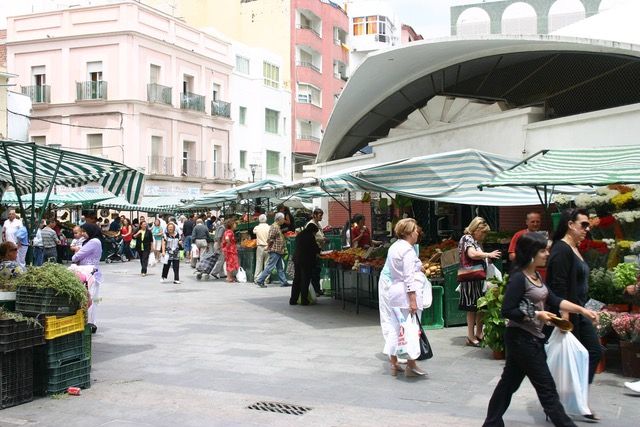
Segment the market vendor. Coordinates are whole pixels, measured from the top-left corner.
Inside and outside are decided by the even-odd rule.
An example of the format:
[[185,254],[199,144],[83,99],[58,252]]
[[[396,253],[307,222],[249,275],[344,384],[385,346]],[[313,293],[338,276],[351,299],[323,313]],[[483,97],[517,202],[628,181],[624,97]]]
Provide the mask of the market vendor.
[[371,239],[371,235],[370,230],[366,227],[364,215],[360,214],[356,214],[352,219],[351,234],[351,246],[354,248],[368,248],[371,246],[377,246],[382,243]]
[[[315,235],[315,239],[317,246],[321,249],[324,247],[328,239],[324,235],[320,221],[322,221],[324,213],[322,209],[318,208],[315,208],[312,213],[312,219],[305,225],[305,229],[310,223],[316,225],[318,229]],[[315,291],[316,295],[325,295],[320,285],[320,278],[322,266],[318,261],[313,265],[313,269],[311,272],[311,282]]]
[[8,241],[0,244],[0,279],[5,280],[14,278],[24,272],[24,270],[19,264],[17,260],[18,252],[18,246],[13,242]]
[[514,261],[516,254],[516,246],[517,242],[523,234],[530,232],[539,232],[541,225],[541,216],[539,212],[531,211],[526,214],[526,219],[525,224],[528,227],[515,233],[512,238],[508,249],[509,261]]

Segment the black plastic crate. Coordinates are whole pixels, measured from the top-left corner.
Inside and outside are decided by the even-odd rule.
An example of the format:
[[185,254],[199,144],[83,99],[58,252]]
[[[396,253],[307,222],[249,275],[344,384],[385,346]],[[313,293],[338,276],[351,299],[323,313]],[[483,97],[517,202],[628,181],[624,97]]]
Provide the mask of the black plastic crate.
[[0,354],[0,370],[1,374],[0,385],[0,409],[18,405],[33,400],[33,348],[26,349]]
[[21,321],[16,321],[12,319],[0,319],[0,353],[2,353],[29,348],[35,346],[44,344],[44,328],[40,324],[29,322],[25,320]]
[[83,333],[83,341],[84,357],[92,358],[92,334],[91,329],[89,325],[87,325]]
[[47,368],[56,368],[68,362],[80,360],[85,357],[84,332],[78,332],[65,335],[51,340],[47,340],[46,346],[47,360]]
[[52,315],[71,315],[75,314],[79,308],[78,302],[71,300],[67,295],[56,295],[55,289],[47,288],[40,288],[25,286],[21,286],[17,288],[16,297],[16,311],[25,314],[35,315],[39,314]]
[[47,393],[50,394],[65,392],[69,386],[78,387],[85,389],[90,387],[90,381],[91,359],[87,357],[81,360],[66,363],[57,368],[48,369],[47,382]]

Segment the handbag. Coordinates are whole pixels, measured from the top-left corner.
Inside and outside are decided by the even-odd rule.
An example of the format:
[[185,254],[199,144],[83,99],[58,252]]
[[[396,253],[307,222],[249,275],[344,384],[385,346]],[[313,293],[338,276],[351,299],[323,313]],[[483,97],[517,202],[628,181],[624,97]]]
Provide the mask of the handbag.
[[421,323],[417,317],[416,313],[415,316],[418,321],[419,329],[419,333],[420,355],[416,360],[427,360],[433,358],[433,352],[425,332],[422,327]]
[[465,282],[482,280],[486,280],[486,272],[482,264],[476,264],[471,266],[461,267],[458,269],[457,276],[457,282]]

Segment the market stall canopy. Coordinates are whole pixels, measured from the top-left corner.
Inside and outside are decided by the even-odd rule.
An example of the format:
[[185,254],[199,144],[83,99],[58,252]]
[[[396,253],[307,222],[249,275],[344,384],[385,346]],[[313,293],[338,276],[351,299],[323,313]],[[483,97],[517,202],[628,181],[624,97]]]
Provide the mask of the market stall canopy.
[[140,199],[144,178],[144,174],[123,164],[97,157],[44,146],[39,146],[33,143],[23,143],[11,141],[0,141],[0,197],[9,186],[13,186],[18,194],[32,193],[49,189],[54,185],[63,185],[69,187],[75,187],[95,182],[99,183],[107,190],[114,194],[122,194],[125,199],[132,203],[137,203]]
[[629,146],[597,148],[543,150],[509,169],[501,172],[491,179],[483,182],[480,187],[487,190],[498,187],[507,188],[517,188],[528,187],[540,190],[555,188],[557,192],[567,192],[557,186],[568,185],[601,186],[620,183],[629,184],[640,184],[640,146]]
[[252,190],[258,190],[262,188],[267,188],[281,184],[281,181],[268,179],[257,182],[244,184],[244,185],[206,194],[198,197],[191,202],[185,205],[184,208],[188,209],[201,208],[209,208],[219,206],[220,204],[235,201],[241,198],[240,193],[246,193]]
[[[19,201],[18,197],[16,193],[12,191],[6,191],[2,194],[2,198],[0,202],[0,205],[13,206],[19,206]],[[46,198],[47,193],[39,192],[35,194],[35,204],[38,209],[42,204]],[[64,197],[54,194],[49,197],[49,203],[58,206],[64,202]],[[25,207],[30,207],[33,198],[33,194],[25,194],[20,197],[22,202]]]
[[185,204],[181,201],[186,198],[183,196],[171,196],[149,197],[145,196],[140,204],[141,210],[145,210],[145,208],[152,209],[146,211],[151,213],[151,210],[157,209],[161,209],[166,212],[171,212],[179,209]]
[[535,190],[526,188],[495,188],[479,191],[478,185],[491,179],[499,173],[515,165],[519,161],[494,154],[476,150],[466,149],[397,161],[356,171],[319,178],[321,187],[332,194],[347,190],[374,191],[399,194],[413,198],[471,205],[494,206],[515,206],[540,204],[540,200]]
[[[109,193],[79,192],[74,192],[63,194],[51,194],[47,203],[57,207],[76,206],[90,206],[100,201],[115,197]],[[10,206],[19,206],[18,198],[15,192],[7,191],[2,196],[0,204]],[[41,192],[35,194],[35,204],[38,209],[46,199],[47,193]],[[20,197],[24,206],[29,208],[32,201],[32,194],[25,194]]]
[[95,207],[102,208],[112,209],[120,211],[139,211],[148,212],[141,205],[133,204],[129,203],[125,198],[117,196],[119,197],[112,197],[112,198],[95,203]]
[[488,103],[500,103],[501,108],[508,109],[538,105],[544,107],[547,117],[562,117],[640,102],[640,85],[631,85],[640,77],[640,50],[638,46],[623,43],[545,35],[518,36],[488,35],[489,36],[457,37],[431,41],[420,41],[370,54],[356,70],[345,86],[333,110],[322,140],[316,162],[324,162],[350,157],[373,141],[386,137],[391,129],[403,124],[412,112],[419,110],[428,123],[428,115],[422,110],[433,97],[462,98]]
[[316,178],[307,178],[302,180],[286,183],[276,182],[262,185],[258,187],[249,188],[238,191],[239,196],[244,199],[266,198],[281,199],[285,199],[302,192],[300,191],[311,186],[317,185],[318,181]]

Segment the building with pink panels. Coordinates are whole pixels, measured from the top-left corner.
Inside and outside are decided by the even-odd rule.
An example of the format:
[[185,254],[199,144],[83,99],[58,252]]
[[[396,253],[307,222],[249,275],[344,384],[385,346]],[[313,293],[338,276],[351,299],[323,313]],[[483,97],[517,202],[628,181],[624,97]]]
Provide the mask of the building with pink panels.
[[177,19],[137,2],[126,0],[120,3],[74,8],[10,17],[7,22],[7,66],[20,76],[15,81],[22,92],[34,101],[29,139],[39,144],[53,145],[111,159],[144,170],[147,175],[145,195],[195,195],[203,191],[226,187],[234,180],[230,165],[230,134],[232,127],[229,87],[230,75],[235,64],[229,43],[191,27]]

